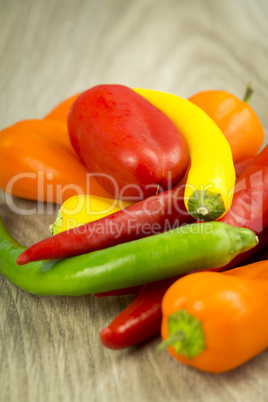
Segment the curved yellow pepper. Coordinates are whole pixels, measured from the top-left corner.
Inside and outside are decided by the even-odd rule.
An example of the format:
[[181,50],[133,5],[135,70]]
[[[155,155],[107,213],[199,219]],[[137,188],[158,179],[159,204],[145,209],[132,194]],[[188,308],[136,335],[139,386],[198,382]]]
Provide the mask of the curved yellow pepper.
[[58,216],[54,224],[50,225],[50,230],[52,235],[54,235],[72,228],[77,227],[89,222],[95,221],[101,218],[118,211],[132,204],[124,201],[112,199],[89,195],[79,195],[68,198],[62,205],[59,211]]
[[197,219],[204,220],[215,220],[220,218],[230,208],[233,195],[235,180],[235,174],[232,156],[230,147],[225,137],[214,121],[201,109],[189,101],[172,94],[151,90],[134,88],[134,91],[138,93],[163,112],[174,122],[184,136],[188,144],[191,161],[191,165],[187,181],[185,192],[185,205],[190,214]]

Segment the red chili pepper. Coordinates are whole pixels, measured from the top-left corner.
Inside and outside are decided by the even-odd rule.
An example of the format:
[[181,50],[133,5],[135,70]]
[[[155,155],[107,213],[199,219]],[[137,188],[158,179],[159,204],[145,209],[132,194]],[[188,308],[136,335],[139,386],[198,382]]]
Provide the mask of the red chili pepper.
[[[115,318],[109,326],[101,331],[100,336],[103,345],[112,349],[121,349],[144,341],[160,331],[161,317],[161,302],[166,290],[176,280],[172,278],[168,280],[144,285],[140,292],[128,307]],[[238,226],[242,225],[240,219],[236,222],[233,218],[232,214],[233,210],[239,215],[245,216],[249,219],[243,221],[245,227],[258,229],[260,221],[265,229],[259,233],[259,244],[254,248],[245,253],[241,254],[226,266],[220,269],[221,271],[232,268],[260,250],[268,244],[267,210],[268,204],[268,145],[254,160],[240,177],[237,181],[235,193],[232,206],[229,213],[221,220]],[[253,209],[253,200],[263,201],[255,204]],[[241,189],[241,183],[246,183],[245,189]],[[258,190],[261,188],[262,190],[261,195]],[[257,195],[253,193],[257,188]]]
[[176,277],[144,285],[138,294],[129,306],[118,315],[107,328],[102,329],[100,333],[100,338],[103,345],[111,349],[122,349],[141,342],[149,338],[159,332],[160,328],[162,315],[161,310],[161,301],[166,291],[178,277]]
[[[184,193],[184,187],[178,187],[162,193],[157,194],[115,213],[102,218],[95,222],[90,222],[79,227],[68,230],[34,244],[18,257],[17,262],[20,265],[33,261],[44,259],[53,259],[69,257],[105,248],[165,231],[195,221],[186,210],[183,199]],[[103,230],[99,230],[101,225]]]

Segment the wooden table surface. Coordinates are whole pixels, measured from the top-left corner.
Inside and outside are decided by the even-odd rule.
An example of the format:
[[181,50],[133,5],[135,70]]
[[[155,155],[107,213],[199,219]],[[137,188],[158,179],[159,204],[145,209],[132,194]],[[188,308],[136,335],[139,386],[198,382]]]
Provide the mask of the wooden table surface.
[[[205,0],[134,0],[130,2],[122,0],[23,0],[1,0],[1,58],[0,129],[24,119],[41,117],[60,101],[73,94],[101,83],[117,83],[169,91],[185,97],[204,89],[224,89],[242,97],[247,83],[251,82],[255,90],[252,103],[267,133],[268,125],[267,107],[268,103],[268,2],[264,0],[229,0],[225,1]],[[215,375],[200,372],[176,362],[167,353],[157,354],[155,349],[161,339],[157,336],[150,342],[122,351],[109,351],[99,343],[99,331],[111,321],[131,300],[131,296],[98,299],[93,296],[75,297],[40,297],[29,294],[17,288],[2,276],[0,282],[0,401],[58,401],[227,401],[268,401],[268,354],[267,350],[241,367],[225,374]],[[2,191],[0,211],[9,231],[26,246],[49,235],[48,224],[54,221],[57,209],[56,205],[44,214],[25,215],[12,212],[8,206]],[[28,209],[37,206],[33,201],[13,200],[21,209]]]

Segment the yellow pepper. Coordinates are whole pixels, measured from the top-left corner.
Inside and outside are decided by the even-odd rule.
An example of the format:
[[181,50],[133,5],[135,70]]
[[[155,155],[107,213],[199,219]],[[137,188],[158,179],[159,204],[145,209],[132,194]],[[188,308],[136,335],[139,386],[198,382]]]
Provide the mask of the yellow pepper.
[[89,222],[94,221],[113,213],[118,211],[130,205],[130,203],[124,201],[101,197],[88,195],[79,195],[71,197],[64,202],[61,207],[59,211],[58,216],[54,224],[50,225],[50,230],[52,235],[55,235],[59,233],[82,225]]
[[188,144],[191,161],[191,165],[187,181],[185,192],[185,205],[190,214],[197,219],[204,220],[215,220],[220,218],[230,208],[233,195],[235,180],[235,174],[231,150],[229,144],[221,131],[213,120],[201,109],[189,101],[172,94],[152,90],[142,89],[133,89],[166,114],[177,126],[184,136]]

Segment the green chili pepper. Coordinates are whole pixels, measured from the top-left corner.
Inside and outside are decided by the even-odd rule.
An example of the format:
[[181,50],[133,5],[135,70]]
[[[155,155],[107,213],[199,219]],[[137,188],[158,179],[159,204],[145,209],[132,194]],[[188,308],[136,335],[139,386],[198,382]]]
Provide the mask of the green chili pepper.
[[225,265],[238,254],[255,246],[258,241],[254,233],[248,229],[236,228],[221,222],[209,222],[197,224],[186,225],[167,232],[126,243],[102,250],[66,259],[32,262],[22,267],[16,264],[17,256],[26,249],[9,235],[0,218],[0,273],[16,285],[29,292],[42,295],[80,295],[101,292],[138,285],[174,276],[196,270],[220,267]]

